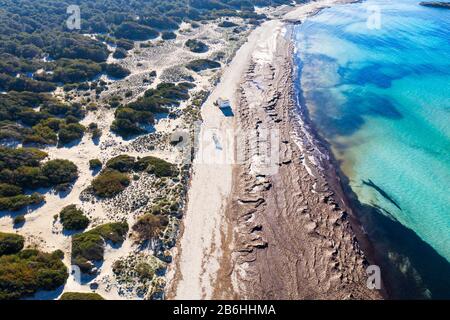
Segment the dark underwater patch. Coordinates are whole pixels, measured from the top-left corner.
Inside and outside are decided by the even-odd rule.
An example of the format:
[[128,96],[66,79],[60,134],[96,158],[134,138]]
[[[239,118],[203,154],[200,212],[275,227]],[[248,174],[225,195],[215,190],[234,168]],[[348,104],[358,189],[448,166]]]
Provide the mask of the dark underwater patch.
[[366,180],[368,181],[362,180],[363,185],[369,186],[370,187],[377,191],[378,193],[395,206],[400,210],[402,210],[398,203],[385,191],[380,187],[374,183],[371,179]]

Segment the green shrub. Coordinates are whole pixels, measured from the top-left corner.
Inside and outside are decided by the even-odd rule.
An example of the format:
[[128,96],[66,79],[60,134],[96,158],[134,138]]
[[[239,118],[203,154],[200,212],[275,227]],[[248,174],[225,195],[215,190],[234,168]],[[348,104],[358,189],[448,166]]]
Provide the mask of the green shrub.
[[7,197],[16,196],[22,194],[22,188],[18,187],[20,186],[13,185],[6,183],[0,183],[0,197]]
[[42,174],[46,177],[51,184],[56,185],[74,182],[78,177],[78,170],[76,165],[72,162],[68,160],[57,159],[55,160],[51,160],[45,163],[42,167]]
[[123,38],[133,40],[138,40],[140,41],[155,38],[160,34],[157,31],[149,27],[131,21],[127,21],[118,26],[114,34],[117,38]]
[[[111,126],[111,131],[112,131],[124,137],[128,137],[147,132],[139,125],[154,124],[154,113],[164,113],[170,110],[166,107],[179,105],[181,100],[186,100],[190,98],[189,90],[193,88],[194,84],[185,83],[181,83],[177,85],[173,83],[159,83],[156,88],[152,88],[146,91],[143,96],[134,101],[122,106],[119,106],[115,113],[115,119]],[[153,71],[149,76],[157,76]]]
[[105,300],[102,296],[97,293],[93,293],[91,292],[87,293],[81,292],[66,292],[64,293],[63,293],[59,300],[78,300],[82,301],[87,300]]
[[59,142],[62,144],[66,144],[79,140],[83,137],[85,131],[85,127],[82,125],[78,123],[68,123],[70,124],[61,125],[59,132]]
[[4,233],[0,232],[0,256],[3,255],[10,254],[14,254],[18,252],[23,249],[24,245],[24,239],[21,235],[8,233]]
[[118,171],[110,169],[106,169],[99,174],[92,182],[92,186],[94,194],[100,197],[106,198],[115,196],[121,192],[129,185],[130,181],[127,175]]
[[187,68],[192,70],[196,72],[199,72],[207,69],[211,69],[220,68],[221,64],[215,61],[214,61],[207,59],[198,59],[190,62],[186,65]]
[[40,290],[54,290],[63,285],[66,281],[68,277],[67,268],[61,260],[61,252],[47,253],[41,252],[37,250],[24,250],[16,254],[0,256],[0,300],[18,299],[26,296],[30,296]]
[[170,31],[164,31],[163,33],[162,31],[161,38],[164,40],[169,40],[176,39],[176,37],[177,37],[175,33]]
[[128,172],[132,170],[134,166],[135,160],[135,158],[131,156],[125,155],[119,155],[107,161],[105,166],[108,168],[116,170],[122,172]]
[[19,215],[14,218],[13,223],[15,226],[19,226],[25,223],[26,221],[26,219],[24,215]]
[[149,280],[153,279],[155,273],[153,269],[148,263],[144,262],[140,262],[135,266],[135,270],[138,277],[141,281]]
[[158,237],[168,224],[169,220],[167,216],[163,215],[156,215],[149,213],[139,218],[135,224],[133,225],[132,229],[137,233],[139,240],[143,241],[144,240],[149,240]]
[[129,40],[123,39],[118,39],[115,41],[118,48],[121,48],[126,50],[130,50],[134,48],[134,42]]
[[61,222],[65,230],[83,230],[89,225],[90,221],[84,214],[83,211],[77,208],[76,205],[68,205],[62,209],[59,215]]
[[151,156],[147,156],[138,160],[135,165],[135,169],[139,171],[143,171],[144,170],[150,173],[154,174],[158,177],[173,177],[178,174],[178,170],[176,166],[164,160]]
[[147,131],[146,130],[140,127],[135,123],[127,119],[122,119],[116,118],[112,123],[111,127],[111,131],[116,133],[125,138],[135,135],[144,133]]
[[131,72],[127,69],[118,64],[114,63],[110,64],[105,64],[104,66],[104,70],[107,75],[114,78],[121,79],[127,77],[130,73]]
[[89,167],[91,170],[100,169],[102,166],[102,162],[98,159],[93,159],[89,160]]
[[185,42],[185,46],[189,48],[190,50],[191,51],[195,53],[202,53],[207,52],[209,48],[208,47],[204,42],[194,39],[190,39]]
[[113,54],[113,58],[118,59],[122,59],[127,57],[127,51],[125,49],[118,47],[117,47]]
[[224,21],[218,24],[219,27],[228,28],[239,26],[237,24],[230,21]]
[[38,193],[34,193],[31,195],[26,195],[22,194],[10,197],[0,197],[0,211],[17,211],[27,206],[36,205],[40,204],[45,201],[45,197]]
[[79,266],[81,271],[85,273],[92,273],[93,262],[103,260],[104,248],[104,241],[111,241],[114,245],[123,242],[128,231],[128,225],[125,221],[121,223],[110,223],[99,226],[89,231],[73,236],[72,241],[72,263]]
[[53,70],[53,74],[51,80],[56,82],[69,83],[76,83],[86,81],[91,79],[97,75],[101,73],[102,69],[98,63],[92,61],[77,59],[64,59],[57,60],[56,64],[56,68]]

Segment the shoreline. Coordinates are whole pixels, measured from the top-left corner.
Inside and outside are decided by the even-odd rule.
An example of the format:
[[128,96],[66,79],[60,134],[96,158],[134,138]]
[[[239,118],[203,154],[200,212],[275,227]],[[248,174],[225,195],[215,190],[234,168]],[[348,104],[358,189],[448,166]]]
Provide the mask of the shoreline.
[[[294,145],[292,134],[295,130],[291,118],[295,105],[293,67],[294,60],[292,39],[286,40],[283,35],[293,22],[297,23],[331,5],[356,1],[332,1],[328,0],[301,5],[284,15],[283,19],[270,20],[251,32],[248,40],[236,54],[240,71],[243,77],[235,91],[231,93],[233,105],[239,105],[235,110],[234,123],[223,126],[219,129],[233,130],[235,134],[246,127],[252,128],[260,123],[277,124],[284,139],[280,149],[284,157],[278,165],[281,173],[274,176],[260,173],[254,174],[252,146],[244,141],[245,148],[244,164],[227,165],[219,171],[226,171],[225,193],[221,194],[220,205],[211,211],[193,203],[192,197],[188,196],[187,210],[178,247],[173,280],[169,286],[168,298],[220,299],[315,298],[321,299],[358,298],[380,298],[379,293],[369,292],[365,285],[365,271],[362,267],[367,261],[358,244],[352,227],[361,228],[355,223],[353,214],[347,219],[350,208],[340,185],[341,181],[329,155],[325,154],[327,162],[323,171],[316,167],[321,178],[313,177],[306,182],[298,180],[294,182],[292,178],[307,179],[310,169],[310,147],[322,149],[325,145]],[[283,221],[269,216],[282,211],[286,216],[282,218],[295,224],[292,214],[305,214],[301,219],[309,218],[303,240],[312,241],[313,245],[305,246],[303,254],[307,263],[303,265],[304,275],[316,274],[317,285],[310,284],[315,289],[301,291],[300,287],[311,282],[307,275],[304,283],[297,283],[298,287],[293,287],[288,283],[301,274],[302,270],[293,271],[289,262],[273,257],[267,259],[268,252],[273,255],[272,245],[282,247],[276,233],[266,231],[266,226],[275,227]],[[251,286],[247,283],[260,279],[269,280],[273,275],[267,266],[267,262],[288,266],[288,279],[280,277],[268,285]],[[192,243],[203,239],[198,224],[194,226],[192,215],[196,214],[196,222],[205,227],[203,214],[214,215],[215,225],[210,223],[204,231],[214,232],[215,238],[202,242],[202,252],[192,249]],[[199,184],[208,182],[208,174],[194,163],[192,186],[189,190],[190,195],[202,196]],[[323,257],[316,257],[316,247],[327,247],[325,242],[314,242],[317,236],[330,238],[332,243],[337,242],[345,248],[342,253],[332,249]],[[207,114],[212,111],[210,104],[216,98],[214,93],[221,92],[221,85],[229,85],[226,76],[236,63],[235,58],[225,71],[224,76],[205,105]],[[296,199],[290,199],[293,190],[297,190],[299,196],[305,193],[306,207],[302,206],[299,213],[296,206],[300,204]],[[265,28],[271,28],[271,39],[264,37],[256,47],[255,35]],[[308,262],[321,264],[325,276],[317,274],[316,267],[307,266]],[[255,106],[263,104],[271,101],[270,110],[257,110]],[[295,241],[297,230],[290,230],[293,239],[285,236],[290,233],[282,232],[283,238]],[[329,291],[320,293],[317,283],[325,283]],[[196,270],[187,268],[188,262],[187,256],[197,265]],[[318,215],[310,211],[309,202],[314,202],[314,210],[320,207]],[[212,117],[210,121],[202,124],[202,130],[218,119]],[[328,229],[340,229],[333,235],[324,235],[319,232],[329,233]],[[308,132],[315,142],[319,142],[312,132]],[[353,261],[347,266],[338,265],[346,261]],[[356,275],[348,270],[340,270],[356,268]],[[247,59],[240,57],[243,52],[247,52]],[[296,269],[297,263],[302,264],[295,256],[298,252],[294,256]],[[288,188],[273,188],[278,184]],[[196,259],[203,259],[199,267]],[[335,265],[331,268],[327,265],[333,261]],[[243,67],[243,60],[248,60],[247,65]],[[296,248],[283,248],[295,252]],[[322,193],[319,199],[314,193]],[[230,182],[230,169],[232,169],[232,177]],[[203,200],[211,197],[203,195]],[[280,198],[285,202],[280,206]],[[341,243],[339,237],[346,238]],[[273,91],[274,87],[283,89]],[[281,112],[281,116],[272,112]],[[339,290],[333,290],[334,284]]]
[[[307,125],[308,131],[312,136],[315,141],[314,145],[320,149],[320,154],[325,157],[324,162],[327,168],[322,172],[326,175],[326,179],[331,185],[331,189],[338,194],[336,198],[343,210],[349,213],[348,217],[354,232],[365,255],[369,261],[379,263],[380,258],[367,234],[364,230],[363,224],[360,220],[357,206],[354,202],[355,195],[349,194],[350,188],[345,181],[348,179],[342,171],[338,162],[332,153],[330,144],[321,136],[314,124],[310,118],[308,109],[304,100],[301,84],[301,71],[297,70],[302,67],[295,63],[295,53],[293,53],[293,63],[295,72],[293,79],[295,86],[295,95],[297,116]],[[380,291],[381,296],[386,300],[389,296],[389,286],[382,280],[382,288]],[[361,1],[352,1],[355,3]]]

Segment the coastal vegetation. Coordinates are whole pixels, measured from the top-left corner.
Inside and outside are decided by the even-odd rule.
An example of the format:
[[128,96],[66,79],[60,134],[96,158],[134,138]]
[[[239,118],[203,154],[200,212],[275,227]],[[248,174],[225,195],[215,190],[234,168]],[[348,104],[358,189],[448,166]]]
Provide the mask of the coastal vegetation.
[[189,62],[186,66],[187,68],[196,72],[199,72],[204,70],[211,69],[220,68],[221,64],[218,62],[212,60],[206,59],[199,59]]
[[4,210],[15,211],[27,206],[44,202],[44,197],[38,193],[34,193],[30,195],[25,194],[25,190],[30,190],[53,187],[57,190],[66,190],[78,177],[78,171],[76,165],[68,160],[55,159],[42,163],[42,160],[48,157],[46,153],[34,148],[21,148],[13,149],[5,147],[0,147],[0,210]]
[[76,300],[80,301],[87,300],[105,300],[102,296],[97,293],[89,292],[64,292],[59,299],[60,300]]
[[50,95],[25,92],[8,92],[10,93],[0,95],[0,139],[4,141],[16,141],[25,144],[47,145],[64,144],[69,143],[82,137],[84,132],[84,127],[77,122],[85,116],[85,110],[79,103],[63,103]]
[[159,83],[156,88],[147,90],[144,95],[136,100],[125,105],[119,105],[115,113],[115,119],[111,126],[111,131],[112,131],[124,137],[128,137],[147,132],[142,126],[154,124],[154,115],[157,113],[165,113],[169,111],[169,107],[179,105],[180,101],[189,99],[189,90],[194,87],[191,83],[183,82],[178,84],[170,83]]
[[21,214],[14,217],[13,222],[15,228],[22,226],[26,221],[25,215]]
[[0,232],[0,256],[10,254],[14,254],[18,252],[23,249],[24,245],[24,239],[21,235],[9,233],[6,233]]
[[239,26],[237,24],[230,21],[225,20],[218,24],[219,27],[228,28]]
[[60,249],[51,253],[47,253],[32,249],[27,249],[11,254],[0,255],[0,300],[6,300],[17,299],[32,295],[40,290],[54,290],[63,285],[66,281],[68,277],[68,273],[67,268],[62,261],[64,255]]
[[105,242],[110,241],[112,244],[117,245],[123,242],[128,231],[128,224],[125,222],[118,222],[116,223],[112,223],[104,224],[86,232],[73,236],[72,241],[72,263],[80,267],[80,270],[85,273],[92,273],[94,268],[94,262],[98,262],[103,260]]
[[132,227],[133,231],[137,234],[138,241],[143,241],[150,240],[156,238],[161,235],[167,225],[168,225],[169,221],[168,217],[164,215],[156,215],[152,213],[148,213],[140,217],[137,221]]
[[158,177],[173,177],[178,175],[178,170],[175,165],[168,162],[162,159],[155,157],[151,156],[147,156],[142,158],[138,159],[135,165],[135,169],[138,171],[146,171],[149,173],[155,174]]
[[101,172],[91,183],[92,188],[95,195],[102,198],[110,198],[120,193],[130,184],[130,180],[127,174],[111,169],[106,169]]
[[174,177],[178,175],[179,171],[175,165],[157,157],[149,156],[137,159],[134,157],[124,154],[112,158],[106,162],[105,167],[100,173],[92,182],[91,184],[93,192],[96,196],[103,198],[110,198],[122,192],[130,183],[130,179],[129,174],[133,172],[140,172],[144,171],[154,175],[159,178],[166,177]]
[[190,50],[191,51],[195,53],[202,53],[207,52],[209,48],[208,47],[205,43],[199,40],[194,39],[190,39],[185,42],[185,46],[189,48]]
[[168,31],[164,31],[163,33],[162,31],[161,38],[164,40],[172,40],[177,38],[176,34],[174,32]]
[[62,209],[59,215],[60,220],[65,230],[76,230],[74,231],[81,230],[87,228],[90,222],[89,218],[84,214],[82,210],[75,205],[68,205]]
[[[197,21],[209,20],[224,17],[238,17],[255,21],[265,20],[266,16],[255,12],[254,5],[246,1],[212,0],[196,0],[189,3],[179,0],[155,1],[136,0],[130,3],[116,0],[110,1],[105,6],[105,1],[94,2],[87,0],[77,1],[84,19],[80,30],[69,30],[65,22],[68,17],[66,10],[71,3],[65,1],[43,0],[37,4],[31,0],[16,1],[4,0],[0,13],[0,90],[11,91],[50,92],[56,88],[57,82],[74,83],[91,79],[102,71],[100,64],[106,62],[109,52],[105,42],[116,45],[119,49],[114,54],[116,58],[123,58],[128,50],[134,47],[133,41],[153,39],[161,34],[164,40],[176,38],[173,31],[178,29],[183,21],[191,21],[193,26],[198,26]],[[254,4],[259,6],[270,5],[291,4],[291,0],[258,0]],[[232,27],[233,23],[225,20],[220,25],[224,27]],[[97,37],[88,37],[84,34],[97,34]],[[37,73],[41,68],[44,72]]]
[[134,167],[135,162],[135,158],[124,154],[125,155],[120,155],[113,158],[107,161],[105,166],[108,168],[116,170],[122,172],[130,172]]
[[98,159],[92,159],[90,160],[89,161],[89,167],[92,171],[93,170],[101,169],[102,165],[102,162]]

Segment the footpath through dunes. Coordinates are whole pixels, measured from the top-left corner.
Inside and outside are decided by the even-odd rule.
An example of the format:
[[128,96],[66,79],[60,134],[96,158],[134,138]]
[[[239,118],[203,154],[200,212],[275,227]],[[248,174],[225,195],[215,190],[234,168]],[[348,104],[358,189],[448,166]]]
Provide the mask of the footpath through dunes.
[[[286,34],[290,30],[284,21],[276,19],[266,22],[254,30],[225,71],[220,82],[205,104],[202,111],[203,122],[199,136],[200,144],[193,167],[193,174],[182,232],[167,295],[168,299],[343,299],[347,298],[378,299],[380,294],[367,288],[365,267],[369,264],[359,246],[349,221],[349,211],[345,205],[334,170],[325,151],[314,138],[307,125],[294,112],[296,107],[292,79],[292,45]],[[340,2],[327,0],[296,7],[287,17],[287,22],[298,22],[322,8]],[[272,143],[278,147],[272,159],[264,158],[262,140],[251,140],[252,135],[262,136],[264,129],[274,132],[279,141],[269,140],[269,150]],[[220,97],[230,99],[235,117],[227,117],[213,103]],[[230,162],[238,158],[238,163]]]

